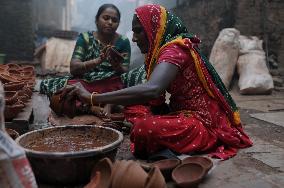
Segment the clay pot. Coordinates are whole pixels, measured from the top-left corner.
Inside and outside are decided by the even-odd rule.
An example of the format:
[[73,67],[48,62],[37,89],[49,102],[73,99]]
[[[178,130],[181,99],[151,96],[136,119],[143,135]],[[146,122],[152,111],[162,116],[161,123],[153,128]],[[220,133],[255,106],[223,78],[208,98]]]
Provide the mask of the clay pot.
[[14,140],[19,137],[19,133],[13,129],[7,128],[5,128],[6,131],[13,140]]
[[27,83],[21,82],[12,82],[4,84],[4,90],[7,91],[17,91],[22,89],[26,84]]
[[16,97],[18,97],[18,93],[15,91],[6,91],[4,92],[5,94],[5,104],[7,105],[11,105],[17,102],[18,98]]
[[145,183],[144,187],[147,188],[165,188],[167,187],[166,184],[165,180],[163,176],[158,168],[158,167],[154,166],[156,167],[152,168],[148,174],[148,176]]
[[143,188],[147,178],[147,173],[143,170],[139,164],[133,161],[121,161],[116,165],[114,170],[113,172],[112,187],[115,188],[135,187],[136,188]]
[[123,113],[113,113],[110,115],[110,119],[114,121],[124,121],[125,117]]
[[185,163],[187,164],[182,164],[178,166],[173,170],[172,174],[172,178],[176,184],[180,187],[185,188],[197,187],[200,182],[205,175],[205,170],[200,164],[194,163]]
[[17,82],[20,81],[16,78],[12,76],[7,75],[9,74],[1,73],[0,76],[0,81],[5,84],[6,83],[13,82]]
[[179,159],[163,159],[165,160],[160,160],[153,163],[152,162],[152,166],[157,166],[161,172],[165,179],[167,181],[171,179],[171,174],[174,168],[178,166],[181,162]]
[[[95,179],[96,185],[97,188],[108,188],[110,185],[111,180],[112,166],[113,166],[112,161],[108,158],[103,158],[96,164],[92,171],[92,176],[91,181],[92,183],[92,179]],[[98,173],[99,171],[99,177],[95,177],[98,176],[98,175],[97,171]]]
[[207,157],[197,156],[193,156],[195,157],[188,157],[182,160],[182,164],[191,163],[195,163],[199,164],[204,167],[206,173],[213,167],[213,163],[212,160]]
[[23,111],[22,110],[25,106],[24,104],[19,101],[14,104],[12,105],[5,105],[4,115],[5,117],[6,122],[7,120],[11,120],[17,116],[19,112]]

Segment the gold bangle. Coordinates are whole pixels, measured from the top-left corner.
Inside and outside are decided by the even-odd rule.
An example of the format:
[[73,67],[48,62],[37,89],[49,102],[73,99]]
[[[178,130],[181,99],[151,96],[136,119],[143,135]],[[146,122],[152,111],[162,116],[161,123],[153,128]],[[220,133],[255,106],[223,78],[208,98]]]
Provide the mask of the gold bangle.
[[[98,94],[98,92],[92,92],[91,97],[91,105],[94,106],[93,97],[95,94]],[[100,104],[99,105],[100,107]]]

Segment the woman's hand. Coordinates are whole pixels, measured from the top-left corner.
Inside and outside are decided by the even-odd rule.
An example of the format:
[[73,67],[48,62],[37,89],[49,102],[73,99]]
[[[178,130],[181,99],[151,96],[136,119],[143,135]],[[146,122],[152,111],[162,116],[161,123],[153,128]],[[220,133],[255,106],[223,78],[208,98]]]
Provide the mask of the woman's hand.
[[67,100],[79,99],[82,102],[86,104],[90,104],[91,102],[91,93],[86,90],[81,83],[77,82],[79,83],[77,83],[73,85],[66,85],[65,87],[55,93],[57,94],[61,93],[62,98],[65,98]]

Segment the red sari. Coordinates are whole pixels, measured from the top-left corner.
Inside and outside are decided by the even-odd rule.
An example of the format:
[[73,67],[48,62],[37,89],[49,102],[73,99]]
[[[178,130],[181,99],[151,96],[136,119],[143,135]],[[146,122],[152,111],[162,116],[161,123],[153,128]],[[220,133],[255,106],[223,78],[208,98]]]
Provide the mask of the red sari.
[[172,115],[153,115],[149,107],[140,105],[136,106],[128,107],[125,112],[128,121],[132,122],[134,126],[131,133],[131,139],[134,149],[134,153],[138,155],[145,154],[150,155],[162,149],[168,148],[179,153],[206,152],[210,152],[212,156],[225,159],[235,156],[238,148],[244,148],[252,145],[252,143],[243,131],[242,126],[232,126],[226,114],[225,110],[220,103],[207,93],[198,77],[192,57],[185,50],[178,46],[173,44],[163,49],[159,56],[158,63],[165,62],[173,64],[179,67],[180,72],[176,78],[171,84],[167,91],[171,94],[170,103],[171,110],[173,111]]
[[181,20],[167,11],[164,7],[157,5],[146,5],[136,9],[137,16],[147,36],[149,43],[149,49],[146,55],[145,65],[147,73],[148,80],[156,65],[160,63],[171,63],[179,68],[179,72],[166,91],[171,94],[170,103],[171,113],[166,115],[154,115],[151,111],[151,107],[154,103],[149,106],[135,106],[127,107],[125,111],[127,120],[133,123],[133,127],[130,137],[135,155],[140,156],[150,155],[160,150],[168,148],[178,153],[189,154],[193,152],[205,152],[222,159],[227,159],[236,155],[238,148],[243,148],[251,146],[253,144],[243,130],[239,115],[238,109],[212,65],[199,53],[197,45],[200,41],[195,37],[189,34]]

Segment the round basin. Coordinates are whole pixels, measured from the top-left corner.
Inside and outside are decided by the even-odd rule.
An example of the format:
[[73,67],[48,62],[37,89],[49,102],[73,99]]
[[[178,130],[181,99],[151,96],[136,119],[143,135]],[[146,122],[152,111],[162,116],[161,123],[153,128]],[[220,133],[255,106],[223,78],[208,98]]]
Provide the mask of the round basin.
[[16,142],[25,149],[28,158],[36,178],[38,182],[49,184],[60,184],[64,185],[73,184],[82,184],[87,183],[90,179],[92,170],[96,163],[103,158],[107,157],[114,161],[116,155],[118,146],[120,145],[123,139],[122,133],[113,129],[105,127],[90,125],[70,125],[66,126],[61,126],[32,131],[22,135],[16,139]]

